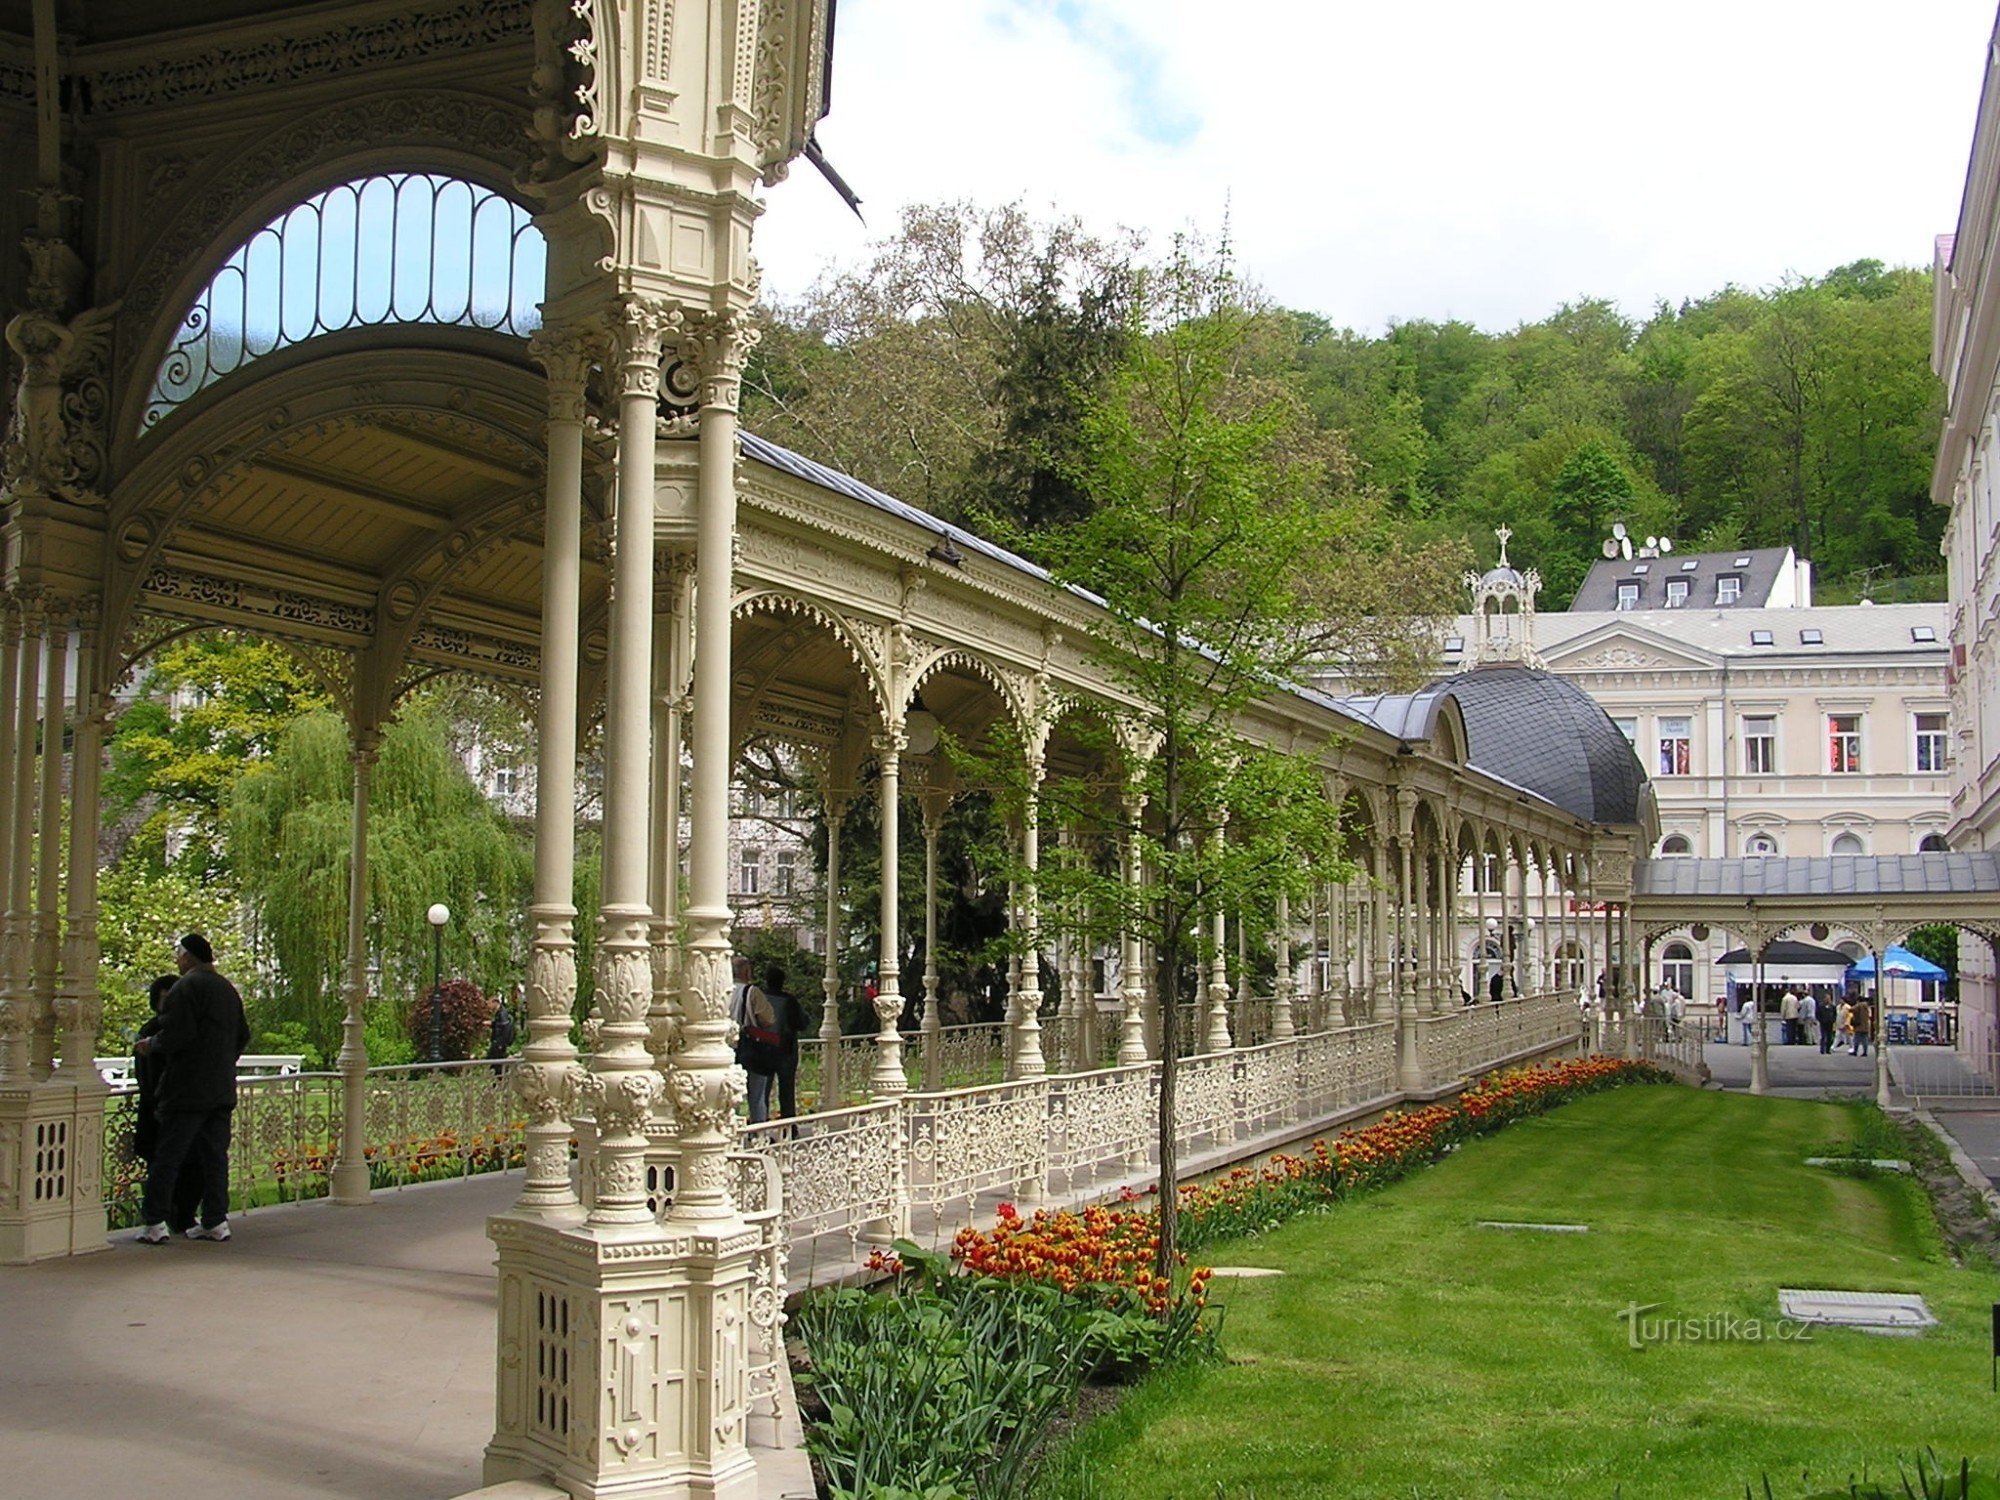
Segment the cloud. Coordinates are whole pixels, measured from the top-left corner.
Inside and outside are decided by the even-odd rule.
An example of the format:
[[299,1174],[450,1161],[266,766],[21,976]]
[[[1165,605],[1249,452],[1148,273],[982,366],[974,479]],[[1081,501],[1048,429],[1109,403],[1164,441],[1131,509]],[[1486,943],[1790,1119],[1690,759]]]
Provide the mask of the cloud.
[[1993,12],[1991,0],[1932,0],[1920,24],[1885,24],[1876,8],[1829,0],[1807,17],[1775,0],[1687,0],[1670,11],[1581,0],[1431,0],[1412,6],[1369,0],[1243,0],[1229,8],[1183,0],[841,0],[833,113],[819,131],[831,157],[866,200],[867,231],[805,170],[771,194],[757,249],[774,293],[798,292],[829,258],[855,261],[907,203],[966,198],[1146,230],[1157,244],[1189,223],[1213,230],[1228,209],[1243,270],[1282,301],[1367,330],[1396,317],[1464,317],[1494,329],[1543,316],[1564,300],[1606,295],[1635,315],[1733,283],[1755,286],[1870,255],[1895,263],[1927,263],[1932,235],[1954,224]]

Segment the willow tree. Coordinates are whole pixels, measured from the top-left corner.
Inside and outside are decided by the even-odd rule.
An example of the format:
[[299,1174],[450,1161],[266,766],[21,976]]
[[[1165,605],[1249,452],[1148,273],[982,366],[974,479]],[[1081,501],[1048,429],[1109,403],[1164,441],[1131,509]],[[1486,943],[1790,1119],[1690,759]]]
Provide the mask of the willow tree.
[[[440,901],[452,912],[444,943],[446,971],[492,990],[517,978],[531,859],[520,835],[486,799],[452,751],[446,725],[434,713],[408,709],[386,729],[371,786],[368,863],[368,928],[382,997],[413,1001],[430,983],[433,937],[425,912]],[[336,1050],[344,1006],[340,987],[345,967],[353,779],[346,727],[333,712],[316,712],[300,718],[281,736],[276,753],[241,777],[230,806],[227,838],[264,961],[254,1000],[265,1024],[295,1025],[324,1058]]]

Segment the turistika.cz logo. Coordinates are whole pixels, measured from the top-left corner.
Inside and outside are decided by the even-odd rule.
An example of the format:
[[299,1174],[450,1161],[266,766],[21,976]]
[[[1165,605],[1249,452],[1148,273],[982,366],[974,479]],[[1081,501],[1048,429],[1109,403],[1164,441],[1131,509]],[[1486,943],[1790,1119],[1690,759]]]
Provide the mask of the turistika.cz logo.
[[1811,1323],[1786,1319],[1767,1319],[1730,1313],[1713,1313],[1695,1316],[1656,1313],[1664,1304],[1629,1304],[1615,1315],[1626,1324],[1628,1347],[1636,1351],[1655,1344],[1811,1342]]

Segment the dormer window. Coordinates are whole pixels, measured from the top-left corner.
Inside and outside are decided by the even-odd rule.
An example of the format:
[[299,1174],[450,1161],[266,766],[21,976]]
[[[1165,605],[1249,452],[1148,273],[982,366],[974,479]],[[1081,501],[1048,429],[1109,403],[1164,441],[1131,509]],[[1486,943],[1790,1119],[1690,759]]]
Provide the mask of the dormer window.
[[1637,609],[1640,595],[1640,584],[1622,582],[1617,585],[1615,609],[1620,612],[1629,612]]
[[1665,606],[1669,609],[1683,608],[1688,601],[1690,584],[1687,579],[1669,579],[1666,585],[1665,594]]
[[1730,575],[1717,578],[1717,605],[1733,604],[1740,599],[1742,590],[1742,581],[1740,577]]

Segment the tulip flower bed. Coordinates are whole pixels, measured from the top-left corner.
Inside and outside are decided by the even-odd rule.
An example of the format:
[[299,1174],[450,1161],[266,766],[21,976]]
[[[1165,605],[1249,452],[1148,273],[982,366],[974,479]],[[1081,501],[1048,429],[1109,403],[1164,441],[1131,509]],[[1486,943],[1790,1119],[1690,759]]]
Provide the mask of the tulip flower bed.
[[1374,1124],[1340,1133],[1331,1143],[1317,1139],[1304,1156],[1277,1154],[1262,1168],[1238,1167],[1218,1179],[1181,1186],[1179,1243],[1190,1251],[1221,1240],[1261,1233],[1300,1213],[1324,1207],[1349,1194],[1381,1186],[1449,1152],[1460,1143],[1583,1096],[1630,1083],[1670,1083],[1673,1076],[1648,1062],[1592,1057],[1518,1069],[1482,1078],[1453,1099],[1406,1111],[1391,1112]]
[[1205,1318],[1207,1271],[1193,1272],[1178,1290],[1152,1275],[1149,1217],[1103,1210],[1022,1219],[1006,1204],[993,1235],[960,1240],[950,1260],[900,1240],[892,1253],[875,1252],[869,1265],[896,1278],[887,1294],[837,1287],[806,1300],[794,1323],[811,1361],[796,1377],[806,1393],[807,1441],[835,1500],[1000,1500],[1022,1494],[1054,1422],[1073,1407],[1086,1381],[1124,1378],[1213,1346],[1214,1324]]

